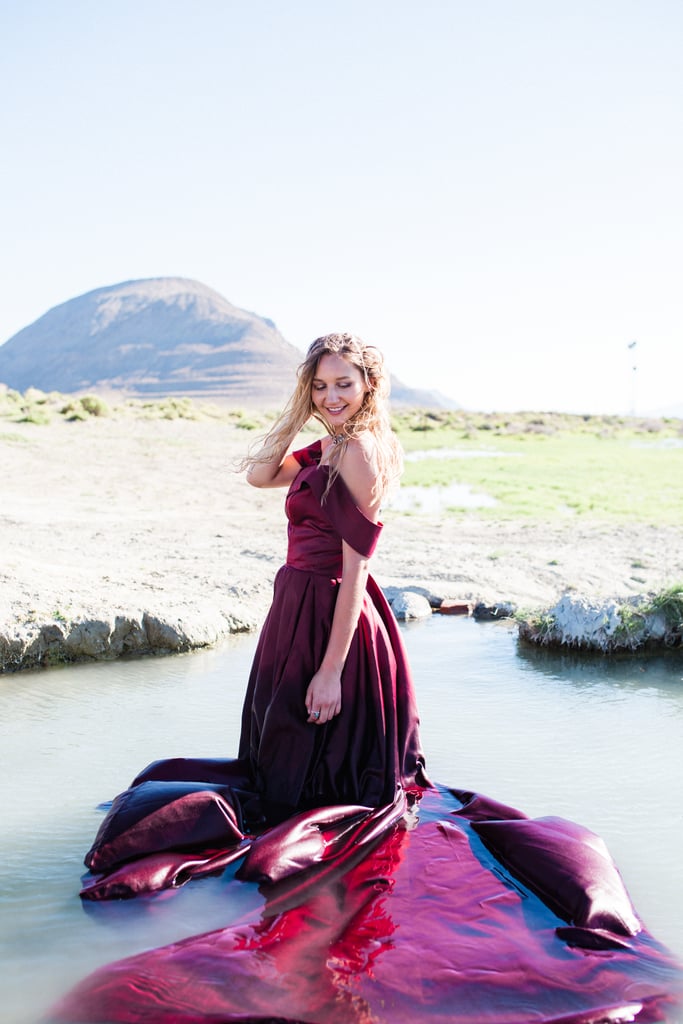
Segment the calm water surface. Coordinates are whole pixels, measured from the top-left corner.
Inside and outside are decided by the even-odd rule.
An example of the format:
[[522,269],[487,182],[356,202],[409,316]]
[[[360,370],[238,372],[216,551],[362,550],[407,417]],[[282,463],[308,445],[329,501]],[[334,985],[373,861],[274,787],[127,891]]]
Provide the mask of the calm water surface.
[[[84,855],[102,819],[101,804],[126,787],[136,772],[154,758],[169,756],[233,756],[237,747],[239,711],[256,637],[234,639],[216,650],[177,657],[74,667],[0,678],[0,743],[2,751],[0,850],[0,967],[4,1024],[36,1024],[46,1006],[94,967],[145,948],[225,925],[262,902],[253,886],[227,886],[230,876],[194,882],[178,891],[148,900],[82,905],[78,897]],[[429,771],[434,780],[486,793],[531,815],[558,814],[575,819],[603,836],[618,864],[639,914],[651,931],[683,959],[683,879],[679,852],[683,845],[683,776],[680,751],[683,732],[683,655],[619,661],[585,660],[521,649],[510,626],[435,616],[431,620],[404,628],[418,692]]]

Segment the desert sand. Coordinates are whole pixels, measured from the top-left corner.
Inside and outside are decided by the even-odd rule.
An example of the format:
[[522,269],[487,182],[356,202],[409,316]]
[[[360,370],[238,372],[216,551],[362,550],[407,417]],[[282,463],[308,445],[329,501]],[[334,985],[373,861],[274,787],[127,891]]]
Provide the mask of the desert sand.
[[[47,425],[0,422],[0,671],[87,657],[108,658],[131,652],[182,650],[215,642],[230,632],[257,628],[268,606],[273,578],[285,555],[286,533],[282,490],[253,490],[234,467],[254,439],[252,433],[221,420],[147,420],[126,416],[70,423],[60,419]],[[494,521],[477,518],[401,514],[388,507],[383,516],[385,527],[371,570],[391,600],[400,589],[412,589],[428,597],[433,606],[445,598],[468,604],[511,602],[524,609],[548,607],[568,590],[590,597],[625,597],[658,589],[683,579],[683,527],[634,524],[607,526],[572,518],[550,523]]]

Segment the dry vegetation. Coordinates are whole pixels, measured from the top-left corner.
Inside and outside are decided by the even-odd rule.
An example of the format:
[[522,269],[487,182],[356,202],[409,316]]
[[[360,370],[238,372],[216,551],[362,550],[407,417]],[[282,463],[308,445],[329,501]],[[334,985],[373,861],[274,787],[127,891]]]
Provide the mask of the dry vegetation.
[[[392,422],[408,450],[424,447],[437,448],[445,446],[455,437],[460,440],[483,439],[487,437],[552,436],[560,433],[592,435],[608,438],[637,435],[655,437],[683,437],[683,419],[579,414],[548,412],[483,413],[459,410],[397,409],[393,413]],[[155,419],[223,420],[249,430],[267,429],[275,414],[271,412],[258,413],[223,404],[198,401],[183,396],[152,400],[112,398],[108,400],[98,394],[68,395],[31,388],[22,393],[0,384],[0,418],[10,422],[49,423],[56,419],[75,421],[96,417]]]

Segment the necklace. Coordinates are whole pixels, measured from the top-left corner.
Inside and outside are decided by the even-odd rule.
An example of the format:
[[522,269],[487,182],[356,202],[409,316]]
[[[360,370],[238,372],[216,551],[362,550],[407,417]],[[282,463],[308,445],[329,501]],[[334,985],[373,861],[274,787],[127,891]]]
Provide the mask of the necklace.
[[332,444],[336,446],[342,443],[346,440],[346,435],[342,433],[338,434],[332,435]]

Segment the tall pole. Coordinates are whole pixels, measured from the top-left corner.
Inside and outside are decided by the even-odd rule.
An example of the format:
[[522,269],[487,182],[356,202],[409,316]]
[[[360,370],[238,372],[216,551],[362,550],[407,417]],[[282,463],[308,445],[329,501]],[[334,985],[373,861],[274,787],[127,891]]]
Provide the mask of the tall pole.
[[632,357],[631,386],[631,415],[636,416],[636,394],[637,372],[636,355],[635,351],[637,346],[637,340],[632,340],[627,347]]

